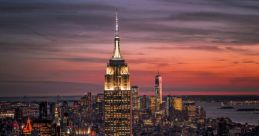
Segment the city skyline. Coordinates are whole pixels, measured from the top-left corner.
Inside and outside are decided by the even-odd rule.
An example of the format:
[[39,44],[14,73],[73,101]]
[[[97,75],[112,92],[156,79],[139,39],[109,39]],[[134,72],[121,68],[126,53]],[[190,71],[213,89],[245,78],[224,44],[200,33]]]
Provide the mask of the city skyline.
[[258,25],[259,21],[258,2],[254,1],[209,1],[199,0],[195,3],[191,1],[139,1],[126,2],[114,1],[110,2],[92,1],[75,1],[65,2],[57,1],[28,1],[24,2],[16,1],[3,1],[0,5],[1,15],[0,61],[2,66],[0,70],[0,84],[1,96],[48,95],[80,95],[90,91],[97,93],[103,92],[103,76],[107,61],[111,56],[113,48],[113,43],[112,39],[114,34],[113,26],[114,10],[118,8],[120,16],[120,33],[123,44],[121,47],[123,56],[130,65],[131,85],[139,86],[140,94],[154,94],[154,77],[158,70],[163,78],[163,94],[184,95],[259,95],[259,40]]

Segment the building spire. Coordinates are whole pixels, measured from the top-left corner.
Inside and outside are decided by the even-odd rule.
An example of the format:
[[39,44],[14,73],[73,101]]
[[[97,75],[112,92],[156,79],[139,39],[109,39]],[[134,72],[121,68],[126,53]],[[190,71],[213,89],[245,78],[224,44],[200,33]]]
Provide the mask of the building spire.
[[112,59],[114,60],[118,60],[122,59],[122,57],[120,53],[120,46],[119,42],[120,42],[119,34],[119,30],[118,17],[117,8],[116,10],[115,25],[115,36],[114,43],[115,45]]
[[115,25],[115,37],[119,37],[119,27],[118,20],[119,22],[118,18],[118,14],[117,9],[116,7],[116,16],[115,20],[116,24]]

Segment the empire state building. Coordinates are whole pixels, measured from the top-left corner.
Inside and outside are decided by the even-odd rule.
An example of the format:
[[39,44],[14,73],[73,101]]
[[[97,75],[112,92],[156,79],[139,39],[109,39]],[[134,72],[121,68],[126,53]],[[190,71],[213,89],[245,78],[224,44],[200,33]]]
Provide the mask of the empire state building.
[[107,65],[105,77],[104,90],[104,121],[105,135],[108,136],[130,136],[131,134],[132,129],[131,122],[131,93],[128,66],[124,59],[123,58],[120,52],[120,40],[119,33],[118,16],[116,11],[116,18],[114,45],[114,49],[112,58],[109,61]]

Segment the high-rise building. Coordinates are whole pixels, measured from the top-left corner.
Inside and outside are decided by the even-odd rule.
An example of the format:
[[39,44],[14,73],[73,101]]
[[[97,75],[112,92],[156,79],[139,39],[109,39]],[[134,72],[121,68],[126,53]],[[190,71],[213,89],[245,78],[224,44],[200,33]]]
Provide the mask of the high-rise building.
[[114,50],[112,58],[109,61],[107,65],[105,77],[104,90],[104,127],[105,135],[110,136],[122,136],[120,135],[126,136],[130,136],[132,133],[132,127],[131,123],[132,119],[131,114],[131,89],[129,75],[128,66],[124,59],[122,57],[120,51],[120,44],[119,29],[117,11],[116,13],[115,38],[114,39]]
[[155,112],[157,107],[156,108],[157,104],[157,100],[155,96],[150,96],[150,109],[153,114]]
[[194,101],[185,101],[184,106],[185,109],[187,113],[187,117],[189,121],[193,120],[196,116],[196,106]]
[[[51,125],[52,121],[50,120],[35,120],[32,125],[33,129],[36,133],[37,135],[42,136],[51,136],[53,134],[54,136],[53,132],[52,131],[52,123]],[[61,135],[54,135],[56,136],[60,136]]]
[[162,103],[162,78],[159,73],[155,76],[155,91],[156,105],[156,111],[160,110]]
[[98,115],[97,113],[99,121],[102,122],[103,122],[104,118],[104,94],[98,94],[97,97],[96,102],[98,106],[97,105],[98,109]]
[[131,93],[132,97],[131,95],[132,103],[132,113],[133,125],[138,123],[139,118],[140,104],[140,99],[138,94],[139,90],[138,86],[132,86],[131,89]]
[[22,122],[23,116],[23,112],[22,108],[19,107],[15,109],[15,115],[14,116],[15,120],[19,122],[20,124]]
[[89,92],[83,96],[80,100],[80,102],[81,106],[85,106],[87,108],[91,109],[92,103],[92,96],[91,92]]
[[167,116],[170,116],[170,113],[172,109],[173,99],[173,97],[169,95],[167,96],[166,97],[166,102],[165,107],[166,111],[165,111]]
[[218,123],[217,134],[221,136],[229,136],[229,126],[227,122],[224,118],[220,118],[219,122]]
[[50,103],[49,104],[49,108],[50,120],[54,120],[55,116],[56,103],[52,102]]
[[183,109],[183,107],[182,98],[176,98],[178,97],[174,98],[173,103],[174,110],[178,111],[182,111]]
[[47,119],[48,117],[48,103],[46,102],[41,102],[39,105],[39,118],[42,119]]
[[138,86],[133,86],[131,87],[132,99],[132,110],[136,111],[140,110],[140,102],[139,95],[138,94],[139,90]]
[[93,106],[95,114],[94,113],[96,123],[102,123],[103,121],[104,106],[104,95],[102,94],[97,94],[95,100],[94,106]]
[[144,111],[145,110],[149,109],[149,99],[147,95],[144,95],[140,97],[140,110]]
[[92,96],[91,92],[89,92],[81,98],[80,101],[81,106],[83,107],[82,110],[84,110],[85,114],[84,117],[87,119],[85,120],[91,121],[92,117],[93,109],[92,110],[93,105]]
[[52,132],[53,132],[55,136],[61,136],[61,117],[60,113],[61,115],[61,110],[58,104],[55,104],[54,119],[52,123]]

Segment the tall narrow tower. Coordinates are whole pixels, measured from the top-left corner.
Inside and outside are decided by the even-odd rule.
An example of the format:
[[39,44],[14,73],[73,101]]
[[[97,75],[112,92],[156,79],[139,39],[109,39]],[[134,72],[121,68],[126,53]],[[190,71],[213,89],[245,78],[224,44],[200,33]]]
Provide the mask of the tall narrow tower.
[[131,88],[130,84],[129,73],[127,64],[123,58],[122,57],[120,51],[120,39],[119,34],[118,15],[116,10],[115,28],[114,49],[114,50],[112,58],[109,61],[107,65],[105,77],[104,90],[104,119],[105,135],[108,136],[130,136],[132,131],[132,127],[131,123],[132,119],[131,114]]
[[155,103],[156,106],[155,107],[156,111],[160,110],[160,108],[162,104],[162,78],[159,73],[158,71],[158,73],[155,77],[155,97],[156,105]]

